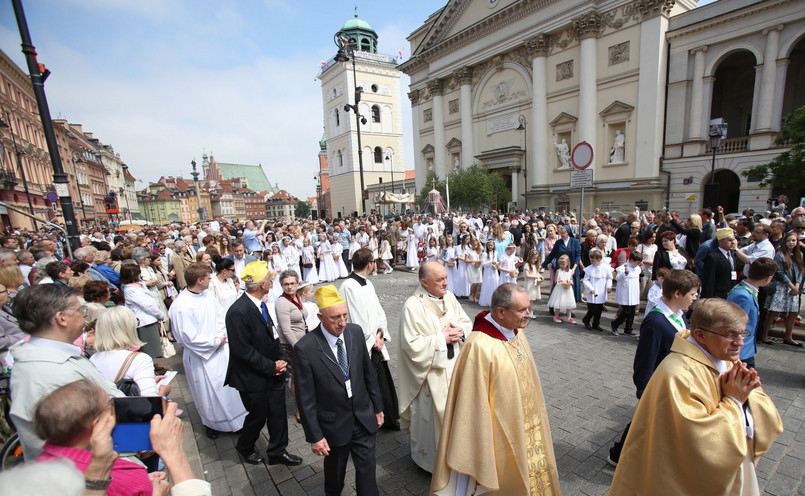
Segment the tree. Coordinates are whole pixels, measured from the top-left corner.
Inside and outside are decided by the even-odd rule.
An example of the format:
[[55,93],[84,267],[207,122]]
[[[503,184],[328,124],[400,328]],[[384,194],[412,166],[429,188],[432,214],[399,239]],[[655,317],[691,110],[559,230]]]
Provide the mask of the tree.
[[746,177],[760,178],[760,187],[770,186],[781,189],[799,190],[805,188],[805,106],[802,106],[787,116],[781,130],[774,143],[782,147],[788,146],[789,150],[782,153],[770,162],[765,164],[760,164],[743,170],[741,174]]
[[499,208],[506,203],[509,193],[506,188],[504,179],[498,174],[490,171],[485,166],[475,164],[469,167],[452,172],[449,176],[450,204],[452,208],[469,209],[473,210],[487,208]]
[[295,217],[300,218],[307,218],[310,214],[311,209],[311,205],[309,202],[299,200],[295,206],[294,213]]

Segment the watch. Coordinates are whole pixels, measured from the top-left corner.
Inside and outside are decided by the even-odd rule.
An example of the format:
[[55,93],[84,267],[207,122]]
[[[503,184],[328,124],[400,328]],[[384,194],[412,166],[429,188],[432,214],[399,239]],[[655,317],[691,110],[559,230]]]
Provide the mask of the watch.
[[85,479],[85,488],[88,490],[106,490],[112,482],[111,476],[108,480],[103,480]]

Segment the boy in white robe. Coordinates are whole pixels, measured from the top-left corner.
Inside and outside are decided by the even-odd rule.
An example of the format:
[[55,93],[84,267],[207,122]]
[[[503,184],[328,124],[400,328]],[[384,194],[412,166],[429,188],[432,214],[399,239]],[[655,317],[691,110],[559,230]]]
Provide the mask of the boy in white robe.
[[636,309],[640,302],[640,277],[642,261],[642,255],[635,251],[629,253],[629,260],[624,264],[617,268],[615,279],[617,281],[616,294],[616,301],[619,305],[620,311],[617,317],[611,324],[611,333],[616,336],[619,334],[618,329],[620,325],[625,323],[624,328],[624,333],[628,335],[632,335],[633,322]]
[[600,319],[603,307],[612,288],[612,271],[610,266],[602,263],[603,255],[601,251],[597,249],[592,249],[589,254],[591,265],[584,268],[585,274],[582,283],[587,294],[587,303],[588,309],[587,313],[582,320],[585,326],[589,330],[604,331],[600,326]]

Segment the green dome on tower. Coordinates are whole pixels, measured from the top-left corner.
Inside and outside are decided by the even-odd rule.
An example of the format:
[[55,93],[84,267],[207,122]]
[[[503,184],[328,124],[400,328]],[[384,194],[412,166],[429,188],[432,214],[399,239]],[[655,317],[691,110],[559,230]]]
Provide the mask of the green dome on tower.
[[345,22],[342,28],[337,32],[337,36],[348,41],[352,44],[356,51],[360,51],[372,53],[377,53],[377,44],[378,36],[369,23],[358,17],[356,12],[355,17]]
[[341,29],[341,31],[346,31],[358,29],[369,31],[376,33],[369,24],[369,23],[357,17],[357,15],[353,18],[348,20]]

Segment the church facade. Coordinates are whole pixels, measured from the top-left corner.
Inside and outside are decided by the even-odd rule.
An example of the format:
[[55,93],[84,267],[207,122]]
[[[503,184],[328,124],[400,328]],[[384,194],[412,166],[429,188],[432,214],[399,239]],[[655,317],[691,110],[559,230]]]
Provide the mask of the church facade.
[[581,191],[570,188],[573,169],[570,156],[579,143],[588,142],[595,152],[591,165],[593,185],[584,192],[585,211],[599,206],[608,210],[631,211],[637,203],[643,208],[661,208],[666,180],[660,170],[662,147],[667,45],[665,38],[670,17],[693,8],[696,3],[688,0],[636,0],[598,3],[584,0],[451,0],[409,36],[412,56],[400,68],[410,75],[417,187],[431,169],[442,178],[456,168],[479,163],[504,176],[512,194],[512,206],[533,208],[543,206],[551,210],[579,208]]

